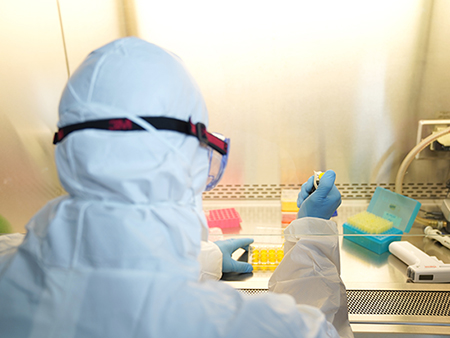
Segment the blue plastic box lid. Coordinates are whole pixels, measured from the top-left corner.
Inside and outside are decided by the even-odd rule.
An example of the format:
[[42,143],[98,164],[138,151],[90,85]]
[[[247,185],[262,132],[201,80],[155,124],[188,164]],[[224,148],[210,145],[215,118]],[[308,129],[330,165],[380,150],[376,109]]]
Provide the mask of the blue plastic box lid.
[[409,232],[412,226],[421,206],[421,203],[413,199],[380,187],[377,187],[368,207],[367,211],[375,215],[383,218],[392,222],[394,227],[401,230],[405,233]]

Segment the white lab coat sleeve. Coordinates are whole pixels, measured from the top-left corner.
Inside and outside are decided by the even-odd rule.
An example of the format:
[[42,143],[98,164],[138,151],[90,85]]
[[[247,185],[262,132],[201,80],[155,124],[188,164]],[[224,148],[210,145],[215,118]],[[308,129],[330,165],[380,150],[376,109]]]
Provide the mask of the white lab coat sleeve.
[[19,246],[23,241],[26,235],[19,233],[4,235],[0,236],[0,273],[14,253],[16,252]]
[[276,293],[284,293],[292,295],[297,303],[309,305],[319,308],[325,315],[328,321],[333,324],[340,336],[348,338],[354,337],[348,319],[348,314],[346,290],[340,275],[339,239],[335,222],[316,218],[302,218],[292,222],[285,230],[285,256],[269,281],[269,290]]
[[219,280],[222,275],[222,264],[223,256],[221,251],[218,246],[214,243],[209,241],[201,241],[201,251],[199,257],[200,264],[201,268],[200,275],[200,281],[211,280]]

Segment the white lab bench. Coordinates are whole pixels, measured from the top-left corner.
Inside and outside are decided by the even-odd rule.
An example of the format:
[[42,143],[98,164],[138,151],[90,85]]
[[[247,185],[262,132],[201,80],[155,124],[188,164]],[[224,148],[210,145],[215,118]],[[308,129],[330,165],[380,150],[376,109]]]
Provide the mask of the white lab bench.
[[[406,265],[388,252],[379,255],[344,238],[342,226],[348,217],[366,210],[370,200],[344,200],[338,211],[338,216],[333,218],[339,229],[341,260],[341,276],[347,288],[350,321],[356,337],[435,337],[450,336],[450,284],[414,283],[408,281],[406,274]],[[251,237],[257,242],[266,242],[283,243],[283,228],[281,224],[281,203],[275,200],[265,201],[215,201],[204,201],[204,210],[228,208],[235,208],[242,218],[241,229],[237,229],[221,236],[213,235],[212,239],[240,237]],[[267,292],[267,284],[272,272],[268,271],[255,271],[249,274],[225,274],[222,281],[248,294],[255,294]],[[430,239],[426,238],[423,232],[424,226],[415,222],[410,232],[402,237],[430,255],[450,264],[450,250]],[[422,200],[422,208],[429,210],[439,210],[440,200]]]

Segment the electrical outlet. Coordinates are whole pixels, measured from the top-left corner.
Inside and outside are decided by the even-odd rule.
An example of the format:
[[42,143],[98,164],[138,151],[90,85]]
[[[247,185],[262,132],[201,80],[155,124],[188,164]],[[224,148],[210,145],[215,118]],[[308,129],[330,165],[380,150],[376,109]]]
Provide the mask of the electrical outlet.
[[[450,151],[450,133],[449,133],[438,138],[437,140],[430,144],[430,148],[431,150],[440,151]],[[444,125],[435,125],[432,134],[437,133],[442,131],[448,128],[449,126],[450,125],[446,125],[442,124]]]
[[446,221],[450,221],[450,199],[444,199],[442,202],[441,209],[445,218],[448,220]]
[[[438,141],[440,143],[433,142],[422,151],[416,155],[416,159],[450,159],[450,133],[439,138]],[[417,137],[417,144],[427,137],[432,134],[443,130],[450,126],[450,118],[445,115],[446,119],[426,120],[420,120],[419,123]]]

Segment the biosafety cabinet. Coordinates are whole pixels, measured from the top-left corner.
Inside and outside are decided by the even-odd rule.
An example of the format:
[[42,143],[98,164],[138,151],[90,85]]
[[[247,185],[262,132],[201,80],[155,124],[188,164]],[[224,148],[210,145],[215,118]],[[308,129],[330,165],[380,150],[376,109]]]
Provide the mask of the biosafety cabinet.
[[[412,282],[408,280],[406,264],[388,252],[378,254],[344,237],[344,225],[350,217],[368,208],[377,188],[398,192],[398,173],[401,172],[401,194],[420,202],[419,220],[448,220],[450,209],[445,201],[449,193],[450,143],[446,130],[450,125],[450,3],[446,0],[407,0],[364,2],[353,0],[320,2],[283,0],[272,3],[251,0],[220,2],[201,1],[88,0],[5,0],[0,3],[0,142],[0,221],[8,231],[23,232],[28,219],[49,200],[65,193],[59,183],[53,157],[52,135],[56,130],[58,102],[66,80],[91,51],[119,37],[135,35],[170,50],[183,60],[203,92],[209,112],[209,129],[231,138],[229,162],[219,187],[204,193],[204,210],[234,208],[241,218],[239,231],[212,233],[210,237],[252,236],[256,242],[282,244],[284,228],[294,216],[282,212],[283,190],[298,191],[314,171],[332,169],[337,173],[336,185],[342,194],[343,203],[334,218],[339,231],[342,277],[347,287],[351,323],[358,337],[394,335],[417,336],[450,335],[450,283]],[[401,238],[446,264],[450,264],[450,250],[424,233],[425,226],[414,219],[410,231]],[[255,272],[250,276],[225,276],[225,281],[247,293],[266,292],[269,270]],[[438,133],[444,133],[412,155],[412,150],[425,139]]]
[[[397,237],[394,243],[406,242],[425,253],[429,257],[435,257],[433,264],[440,260],[439,266],[432,269],[433,273],[440,273],[444,268],[447,281],[437,283],[432,280],[413,281],[408,274],[408,265],[398,257],[387,251],[380,254],[363,245],[353,242],[351,236],[344,234],[343,225],[353,216],[367,210],[371,200],[356,200],[344,199],[335,216],[331,218],[336,224],[338,231],[337,235],[340,249],[341,277],[347,289],[349,318],[356,337],[397,337],[398,335],[408,337],[436,337],[449,335],[449,305],[450,289],[449,276],[450,250],[437,242],[434,238],[424,234],[424,225],[414,222],[409,232]],[[204,204],[207,211],[225,208],[235,209],[240,215],[241,222],[239,227],[224,228],[221,233],[215,228],[210,228],[211,240],[247,237],[254,238],[253,246],[261,251],[266,250],[267,258],[255,265],[252,273],[244,274],[227,273],[221,279],[246,294],[254,295],[268,293],[268,282],[278,263],[276,250],[271,264],[269,250],[283,248],[285,225],[282,221],[284,212],[279,201],[241,201],[233,202],[209,201]],[[421,207],[430,210],[440,210],[440,200],[422,200]],[[251,251],[238,250],[233,257],[238,260],[252,262],[249,258]],[[322,241],[324,236],[332,236],[319,233],[313,235],[298,233],[298,237]],[[356,235],[368,240],[378,235]],[[423,259],[422,267],[428,262]]]

